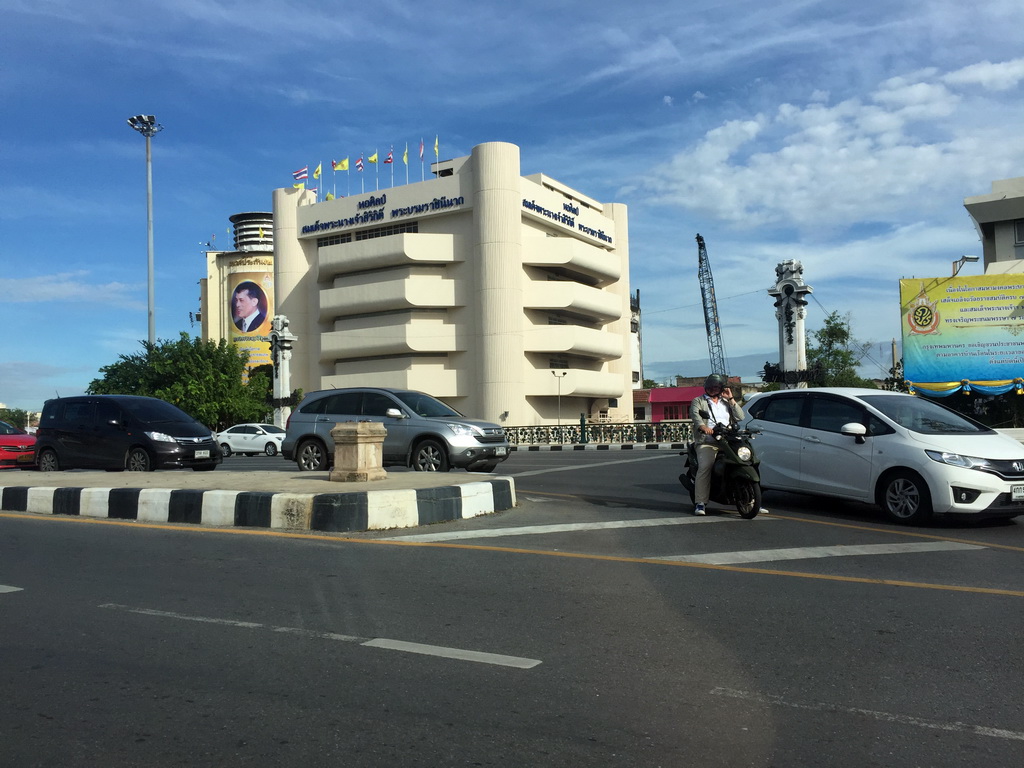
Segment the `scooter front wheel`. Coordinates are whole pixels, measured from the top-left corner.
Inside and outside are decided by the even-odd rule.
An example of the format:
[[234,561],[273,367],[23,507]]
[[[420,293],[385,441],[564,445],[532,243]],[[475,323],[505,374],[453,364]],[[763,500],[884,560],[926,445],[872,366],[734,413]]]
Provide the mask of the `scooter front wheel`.
[[733,500],[739,515],[745,519],[752,519],[757,516],[761,508],[762,494],[760,485],[747,478],[734,480],[733,491]]

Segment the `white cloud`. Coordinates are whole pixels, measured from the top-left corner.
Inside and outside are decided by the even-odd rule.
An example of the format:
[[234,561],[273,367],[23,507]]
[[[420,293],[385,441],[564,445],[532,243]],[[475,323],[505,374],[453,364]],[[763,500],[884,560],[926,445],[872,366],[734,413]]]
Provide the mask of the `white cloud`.
[[9,303],[51,303],[58,302],[62,305],[69,303],[95,304],[100,299],[106,308],[115,307],[130,309],[146,308],[146,304],[138,301],[135,297],[140,291],[139,286],[119,282],[89,283],[90,273],[85,270],[23,278],[0,278],[0,294],[4,295]]
[[1024,58],[1004,62],[994,63],[986,61],[971,65],[946,75],[943,80],[951,85],[979,85],[991,91],[1005,91],[1018,86],[1024,79]]

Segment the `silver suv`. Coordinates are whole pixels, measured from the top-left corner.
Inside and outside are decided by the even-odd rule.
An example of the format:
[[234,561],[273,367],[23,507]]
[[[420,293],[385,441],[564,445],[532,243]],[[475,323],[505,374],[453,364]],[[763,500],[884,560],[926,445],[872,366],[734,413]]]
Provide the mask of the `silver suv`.
[[419,471],[447,471],[453,468],[465,468],[471,471],[491,472],[508,457],[510,448],[502,426],[493,423],[467,418],[436,398],[418,391],[368,387],[325,390],[308,393],[289,419],[281,451],[285,459],[296,461],[299,470],[316,471],[328,469],[333,459],[334,445],[330,430],[339,422],[375,421],[383,423],[387,433],[383,443],[383,462],[385,466],[407,466]]

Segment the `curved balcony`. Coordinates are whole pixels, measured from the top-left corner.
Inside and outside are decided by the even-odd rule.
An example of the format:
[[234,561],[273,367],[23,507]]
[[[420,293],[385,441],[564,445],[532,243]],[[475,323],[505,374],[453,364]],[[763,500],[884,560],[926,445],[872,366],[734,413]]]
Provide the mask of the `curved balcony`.
[[524,307],[530,309],[571,311],[604,323],[622,317],[622,298],[612,293],[581,284],[565,281],[530,282],[524,287],[523,298]]
[[538,369],[529,373],[525,382],[527,396],[574,397],[624,398],[624,380],[621,375],[603,372],[568,369],[565,377],[554,377],[551,369]]
[[422,308],[447,308],[455,306],[455,282],[436,275],[417,275],[410,270],[397,270],[387,281],[380,281],[380,273],[360,275],[342,279],[343,284],[336,287],[321,289],[320,294],[319,319],[325,322],[335,318],[369,313]]
[[[320,363],[333,363],[353,358],[414,353],[459,351],[455,327],[441,322],[421,322],[407,323],[404,316],[401,321],[374,323],[370,328],[364,321],[348,323],[341,321],[335,324],[335,330],[321,335]],[[374,318],[377,322],[383,318]]]
[[574,238],[545,238],[534,245],[531,239],[524,239],[523,248],[523,264],[544,267],[560,267],[592,277],[605,284],[616,281],[622,277],[622,264],[619,256],[602,248],[586,244]]
[[611,360],[623,358],[625,352],[623,338],[616,334],[598,330],[568,325],[562,326],[534,326],[528,329],[524,337],[524,351],[529,352],[570,354],[597,360]]
[[318,281],[326,282],[338,275],[354,272],[413,263],[449,263],[455,261],[455,236],[450,234],[405,233],[396,235],[323,247],[319,249]]

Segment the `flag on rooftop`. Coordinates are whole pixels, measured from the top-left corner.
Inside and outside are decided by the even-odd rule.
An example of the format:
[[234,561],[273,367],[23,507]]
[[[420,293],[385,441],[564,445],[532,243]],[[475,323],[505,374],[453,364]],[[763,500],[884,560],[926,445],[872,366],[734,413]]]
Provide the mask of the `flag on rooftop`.
[[308,165],[298,170],[293,173],[293,177],[296,181],[303,180],[308,178]]
[[378,154],[375,150],[375,153],[371,155],[367,158],[367,161],[371,163],[376,164],[378,163]]
[[421,139],[419,146],[419,158],[422,162],[424,158],[424,142],[422,138]]
[[332,161],[332,167],[335,172],[340,171],[349,171],[349,158],[347,157],[342,160],[338,161]]
[[299,183],[293,184],[293,188],[303,190],[301,189],[305,189],[305,185],[304,181]]
[[319,179],[321,175],[322,171],[322,163],[319,163],[313,173],[313,179]]
[[356,163],[356,167],[357,171],[362,172],[364,168],[364,165],[362,156],[361,156],[357,159]]
[[435,139],[434,146],[435,158],[439,159],[439,138],[436,134]]
[[393,164],[393,145],[383,162],[386,164]]
[[405,149],[403,153],[403,162],[407,167],[408,165],[408,144],[406,143]]

